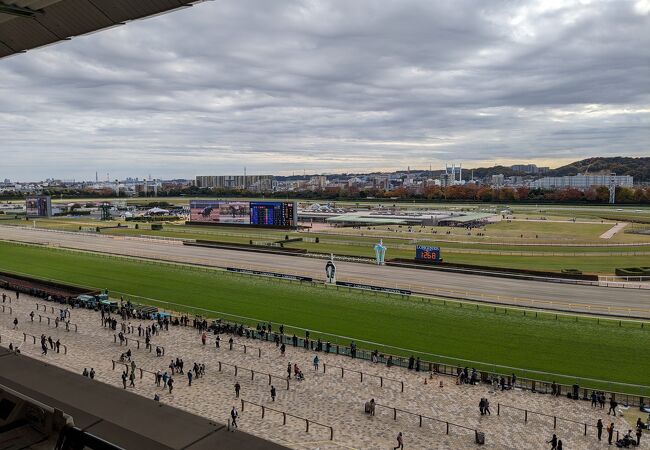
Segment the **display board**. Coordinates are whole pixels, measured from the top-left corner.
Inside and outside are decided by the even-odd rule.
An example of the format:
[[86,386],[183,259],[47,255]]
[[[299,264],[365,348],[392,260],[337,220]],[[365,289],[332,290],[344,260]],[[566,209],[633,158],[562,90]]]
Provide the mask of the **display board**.
[[190,223],[246,225],[268,227],[291,228],[297,225],[297,208],[295,202],[289,202],[283,201],[273,202],[255,201],[257,202],[237,201],[195,200],[190,200]]
[[416,255],[415,259],[419,261],[432,262],[442,262],[441,256],[440,247],[427,246],[417,245],[416,248]]
[[26,217],[49,217],[52,215],[51,202],[51,196],[31,196],[26,198],[25,202],[26,208]]

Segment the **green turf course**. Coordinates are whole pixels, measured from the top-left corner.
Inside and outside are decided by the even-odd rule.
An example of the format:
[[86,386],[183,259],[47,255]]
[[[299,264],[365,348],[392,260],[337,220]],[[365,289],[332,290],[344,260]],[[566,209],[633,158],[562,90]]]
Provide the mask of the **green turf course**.
[[[0,242],[0,270],[27,273],[42,277],[100,288],[197,307],[286,324],[424,352],[509,366],[633,384],[647,384],[650,371],[650,330],[640,324],[601,320],[599,324],[594,320],[582,318],[576,323],[574,317],[561,317],[557,321],[552,313],[524,317],[520,311],[481,307],[465,304],[462,308],[454,303],[430,302],[356,292],[349,292],[206,270],[122,259],[68,251]],[[631,387],[625,392],[635,392]]]

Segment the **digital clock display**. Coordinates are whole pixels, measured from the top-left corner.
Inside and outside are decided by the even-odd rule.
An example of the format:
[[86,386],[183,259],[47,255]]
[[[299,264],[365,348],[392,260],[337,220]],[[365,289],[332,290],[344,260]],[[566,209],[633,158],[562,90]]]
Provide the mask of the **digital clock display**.
[[440,251],[440,247],[425,246],[418,245],[416,248],[416,260],[432,262],[440,262],[441,260]]

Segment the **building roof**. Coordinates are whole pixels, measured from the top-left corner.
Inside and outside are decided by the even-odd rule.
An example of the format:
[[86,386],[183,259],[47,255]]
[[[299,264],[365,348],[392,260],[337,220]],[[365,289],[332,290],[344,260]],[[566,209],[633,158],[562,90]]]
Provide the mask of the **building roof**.
[[[288,450],[288,448],[243,432],[230,433],[224,423],[198,416],[176,408],[172,404],[161,402],[100,382],[46,363],[43,359],[35,359],[0,348],[0,363],[3,369],[0,373],[0,397],[3,385],[50,407],[59,409],[72,417],[77,427],[124,449],[153,450]],[[228,420],[226,415],[221,420]]]
[[463,223],[467,223],[479,220],[483,220],[495,216],[495,214],[487,213],[467,213],[467,214],[455,216],[451,216],[440,219],[441,222],[450,222]]
[[350,223],[371,224],[375,225],[386,224],[404,225],[408,223],[404,220],[400,219],[375,217],[371,217],[363,216],[355,214],[345,214],[334,217],[330,217],[324,220],[329,223]]
[[190,6],[204,0],[0,0],[0,58],[75,37],[122,24],[134,20]]

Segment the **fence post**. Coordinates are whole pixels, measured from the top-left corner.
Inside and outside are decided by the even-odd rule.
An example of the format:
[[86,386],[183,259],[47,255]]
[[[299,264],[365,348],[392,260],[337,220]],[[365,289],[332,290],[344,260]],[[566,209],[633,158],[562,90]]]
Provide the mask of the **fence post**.
[[254,370],[251,369],[251,380],[254,380]]
[[235,376],[237,376],[238,370],[237,366],[236,365],[234,366],[235,370]]
[[287,390],[289,390],[289,384],[290,386],[289,379],[286,379],[287,386]]
[[585,422],[584,427],[584,434],[586,437],[587,433],[587,425]]
[[326,365],[327,364],[323,363],[323,373],[326,373]]
[[383,377],[380,376],[379,379],[380,377],[380,387],[383,387]]
[[397,409],[395,408],[393,408],[394,412],[394,420],[396,420],[397,416]]
[[360,381],[362,384],[363,380],[363,372],[360,372]]
[[330,427],[330,440],[334,440],[333,439],[334,432],[333,427]]
[[241,411],[244,412],[244,409],[245,403],[243,399],[241,401]]
[[116,361],[112,360],[112,370],[115,370],[115,362]]
[[218,362],[218,371],[221,372],[222,370],[222,364],[219,360]]
[[446,422],[446,434],[449,435],[449,422]]
[[554,415],[554,429],[556,429],[557,419],[556,415],[555,417]]
[[344,369],[345,368],[341,367],[341,376],[343,379],[344,375]]
[[262,418],[264,418],[265,414],[265,407],[263,406],[261,406],[262,410]]
[[501,415],[500,414],[500,403],[498,403],[497,406],[497,416]]
[[419,415],[419,426],[422,427],[422,415]]
[[527,422],[528,411],[526,409],[525,412],[525,422]]
[[271,385],[272,381],[272,377],[269,373],[268,375],[269,379],[269,385]]
[[141,368],[139,368],[140,374],[140,379],[144,378],[143,377],[143,369]]
[[244,349],[244,353],[246,354],[247,352],[247,348],[245,344],[243,345]]
[[286,414],[285,412],[281,413],[283,414],[283,425],[286,425]]
[[404,383],[405,382],[401,381],[401,391],[403,394],[404,390]]
[[309,431],[309,420],[307,419],[305,419],[306,423],[306,433],[310,432]]
[[261,348],[258,348],[258,357],[261,358]]
[[64,348],[64,355],[67,355],[67,346],[65,344],[61,344]]

